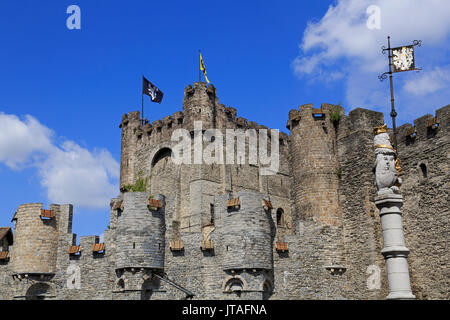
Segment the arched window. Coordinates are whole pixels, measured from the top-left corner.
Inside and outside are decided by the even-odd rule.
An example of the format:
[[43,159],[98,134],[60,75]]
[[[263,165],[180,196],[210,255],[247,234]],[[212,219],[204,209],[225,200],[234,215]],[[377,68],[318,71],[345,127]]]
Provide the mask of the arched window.
[[125,288],[125,284],[124,279],[120,278],[122,279],[119,279],[116,283],[116,290],[124,290]]
[[242,281],[240,279],[236,278],[232,278],[226,283],[225,287],[225,291],[228,292],[239,293],[244,290],[243,289],[244,286]]
[[284,213],[283,209],[279,208],[278,209],[276,215],[277,227],[284,227]]
[[160,161],[166,158],[171,158],[172,152],[172,150],[168,148],[163,148],[157,152],[154,157],[152,163],[152,167],[153,167]]

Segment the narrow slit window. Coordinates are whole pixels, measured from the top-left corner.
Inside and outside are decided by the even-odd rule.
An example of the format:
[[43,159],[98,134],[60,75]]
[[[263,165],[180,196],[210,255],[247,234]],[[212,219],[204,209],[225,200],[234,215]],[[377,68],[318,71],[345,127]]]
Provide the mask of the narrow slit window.
[[215,220],[214,204],[211,203],[210,206],[210,223],[213,224],[214,224]]
[[428,174],[427,173],[427,168],[425,164],[423,163],[419,165],[421,166],[420,167],[422,172],[423,178],[427,178]]

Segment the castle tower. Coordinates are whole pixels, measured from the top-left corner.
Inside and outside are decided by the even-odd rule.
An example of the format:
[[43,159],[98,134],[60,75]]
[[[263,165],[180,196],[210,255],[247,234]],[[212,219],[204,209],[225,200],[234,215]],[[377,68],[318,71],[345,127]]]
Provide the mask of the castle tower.
[[195,82],[193,88],[189,84],[185,89],[183,103],[184,127],[188,130],[192,131],[193,129],[194,121],[202,121],[203,130],[214,128],[216,128],[217,108],[218,100],[216,96],[216,88],[211,84],[208,85],[203,82]]
[[[160,288],[159,280],[153,277],[153,272],[162,272],[164,268],[165,248],[165,197],[161,195],[150,196],[148,192],[127,192],[123,194],[123,201],[117,211],[115,266],[116,277],[113,293],[115,293],[114,299],[149,299],[153,290]],[[149,199],[153,200],[152,204],[149,204]]]
[[221,242],[223,242],[222,270],[227,274],[223,282],[223,290],[228,293],[245,292],[242,298],[249,299],[261,299],[264,295],[271,294],[273,279],[273,256],[274,224],[270,212],[263,209],[263,194],[255,191],[241,191],[236,193],[234,201],[239,200],[239,205],[232,207],[228,206],[229,195],[216,197],[216,207],[222,217],[218,222],[218,226],[221,230]]
[[125,185],[129,185],[134,183],[134,175],[135,153],[137,149],[138,141],[142,135],[142,122],[139,111],[135,111],[123,115],[121,124],[118,126],[122,129],[121,138],[121,152],[120,175],[120,189]]
[[299,110],[290,110],[288,126],[291,132],[290,137],[291,166],[293,178],[293,196],[298,218],[314,220],[330,226],[341,226],[341,215],[338,195],[339,179],[339,164],[337,159],[336,140],[336,130],[330,118],[333,112],[342,113],[343,108],[325,104],[319,109],[314,109],[312,104],[300,106]]
[[164,269],[165,234],[164,196],[158,195],[151,198],[159,201],[161,208],[155,207],[148,208],[149,193],[145,192],[126,192],[123,196],[123,212],[118,212],[116,235],[116,269],[135,268]]
[[58,241],[58,227],[60,222],[59,209],[60,205],[50,205],[50,210],[42,212],[42,203],[21,204],[17,210],[15,217],[15,224],[14,247],[11,259],[13,272],[17,274],[41,274],[56,273],[56,268]]
[[[342,107],[324,104],[319,109],[313,108],[312,104],[300,106],[299,110],[292,110],[289,114],[288,127],[291,131],[290,138],[290,163],[292,178],[292,196],[297,218],[301,222],[313,222],[321,224],[322,246],[320,253],[319,262],[326,269],[332,270],[334,265],[342,267],[343,262],[342,215],[339,199],[339,162],[337,157],[336,128],[332,120],[344,113]],[[301,233],[301,229],[296,231]]]

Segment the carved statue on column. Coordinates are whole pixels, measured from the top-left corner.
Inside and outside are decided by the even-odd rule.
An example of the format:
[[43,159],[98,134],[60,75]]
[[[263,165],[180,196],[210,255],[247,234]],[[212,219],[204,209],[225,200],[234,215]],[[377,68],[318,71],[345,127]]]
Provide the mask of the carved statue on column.
[[399,176],[401,169],[396,158],[396,152],[391,143],[387,130],[387,126],[386,124],[382,126],[374,128],[375,135],[374,140],[375,152],[376,156],[375,167],[376,183],[378,191],[378,195],[393,193],[398,194],[399,192],[399,188],[402,182],[401,178]]
[[399,192],[399,188],[402,182],[400,177],[401,171],[396,154],[396,150],[392,147],[387,130],[387,124],[374,128],[374,143],[376,159],[375,164],[375,175],[378,192],[374,202],[380,211],[380,216],[383,241],[383,248],[381,251],[385,259],[388,279],[389,293],[386,299],[414,299],[411,289],[407,258],[409,250],[405,245],[405,240],[403,234],[402,215],[401,208],[403,204],[403,197]]

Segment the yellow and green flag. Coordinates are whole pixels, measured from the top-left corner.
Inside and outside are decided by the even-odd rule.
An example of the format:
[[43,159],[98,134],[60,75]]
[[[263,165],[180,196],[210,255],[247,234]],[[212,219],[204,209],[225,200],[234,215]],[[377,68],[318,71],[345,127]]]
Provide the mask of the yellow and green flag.
[[208,84],[209,83],[210,83],[207,77],[206,69],[202,58],[201,52],[199,50],[200,62],[200,69],[203,73]]

